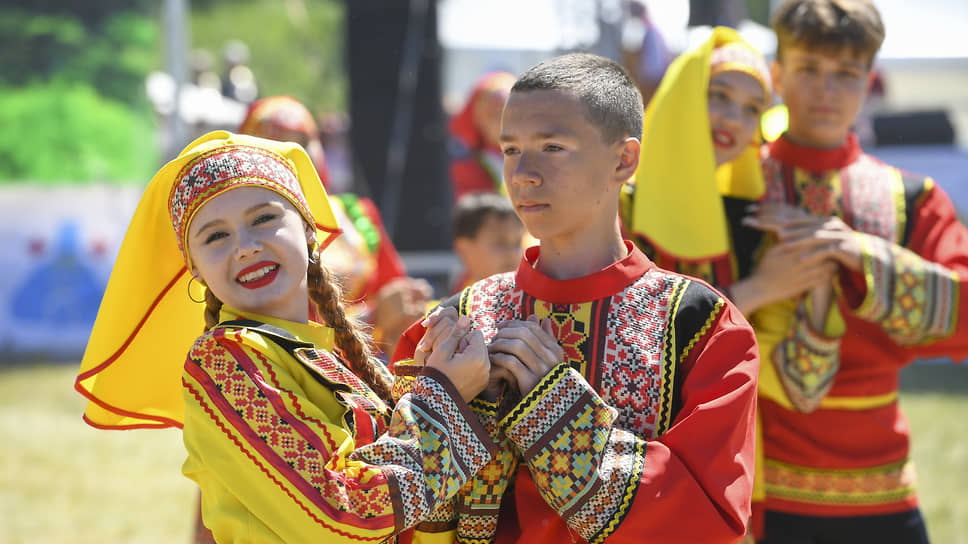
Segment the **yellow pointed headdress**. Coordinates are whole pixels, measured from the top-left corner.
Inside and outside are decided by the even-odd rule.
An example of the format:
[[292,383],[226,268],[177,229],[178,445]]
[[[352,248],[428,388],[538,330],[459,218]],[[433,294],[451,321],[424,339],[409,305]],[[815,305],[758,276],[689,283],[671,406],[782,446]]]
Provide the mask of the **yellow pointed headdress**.
[[763,194],[764,186],[757,145],[751,145],[737,159],[716,168],[708,110],[708,89],[710,74],[715,71],[738,70],[748,73],[763,84],[767,98],[771,93],[767,69],[761,56],[731,28],[716,27],[709,39],[696,48],[681,55],[671,64],[645,112],[643,140],[639,166],[635,175],[635,190],[631,223],[626,229],[648,240],[659,252],[681,261],[702,261],[725,255],[729,250],[729,236],[722,195],[755,200]]
[[204,329],[203,307],[189,299],[190,261],[183,238],[196,211],[206,202],[225,191],[241,186],[257,186],[273,190],[289,200],[307,222],[315,226],[322,248],[340,233],[327,196],[309,157],[299,145],[217,131],[198,138],[156,174],[147,187],[132,218],[114,266],[75,383],[75,389],[90,400],[83,419],[98,428],[150,428],[182,425],[184,408],[181,390],[181,372],[189,347]]

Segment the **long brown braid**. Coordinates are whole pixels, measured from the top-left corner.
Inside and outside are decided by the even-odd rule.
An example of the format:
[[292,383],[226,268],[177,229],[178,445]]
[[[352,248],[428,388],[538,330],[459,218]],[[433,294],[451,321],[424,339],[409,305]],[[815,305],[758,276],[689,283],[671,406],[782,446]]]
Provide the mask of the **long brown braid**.
[[375,365],[383,364],[372,356],[369,337],[357,320],[347,316],[343,307],[341,287],[330,271],[322,262],[318,250],[310,249],[310,255],[307,280],[309,297],[316,307],[317,311],[329,327],[334,329],[337,346],[353,371],[378,395],[387,402],[391,399],[391,384],[384,374],[379,371]]
[[211,329],[220,322],[220,312],[223,302],[213,293],[211,289],[206,286],[205,289],[205,302],[206,306],[204,315],[205,319],[205,330],[207,331]]

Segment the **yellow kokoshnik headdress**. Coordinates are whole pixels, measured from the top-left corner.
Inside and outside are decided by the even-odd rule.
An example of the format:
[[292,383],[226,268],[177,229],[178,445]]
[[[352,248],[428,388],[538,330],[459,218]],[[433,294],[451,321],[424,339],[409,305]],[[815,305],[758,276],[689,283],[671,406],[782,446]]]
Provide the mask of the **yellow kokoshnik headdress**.
[[716,168],[708,110],[708,88],[711,75],[722,71],[740,71],[750,75],[762,84],[768,102],[772,94],[768,70],[762,56],[730,28],[716,27],[705,43],[677,57],[670,66],[645,112],[643,140],[639,166],[636,172],[631,224],[626,229],[645,238],[661,253],[682,261],[702,261],[726,255],[729,249],[729,234],[721,195],[753,200],[758,199],[765,189],[759,162],[758,142],[753,142],[737,159]]
[[194,141],[154,176],[143,194],[121,246],[83,358],[74,388],[90,400],[83,419],[93,426],[103,428],[151,428],[183,425],[184,406],[181,391],[181,373],[188,350],[204,329],[203,307],[189,299],[191,259],[185,241],[188,227],[199,207],[225,191],[242,186],[259,186],[276,192],[291,201],[307,223],[314,225],[321,248],[327,246],[340,232],[326,193],[306,152],[298,145],[215,130]]

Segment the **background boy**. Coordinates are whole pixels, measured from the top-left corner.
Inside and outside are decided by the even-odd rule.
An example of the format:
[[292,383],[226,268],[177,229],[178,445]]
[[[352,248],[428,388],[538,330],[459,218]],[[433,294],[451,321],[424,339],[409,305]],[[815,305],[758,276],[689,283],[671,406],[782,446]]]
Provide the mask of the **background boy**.
[[502,194],[478,192],[464,195],[457,201],[453,214],[452,226],[454,239],[453,248],[462,265],[462,270],[452,293],[457,292],[477,281],[492,275],[515,270],[521,258],[523,250],[522,244],[525,231],[508,198]]
[[[504,177],[515,211],[540,245],[527,250],[516,271],[477,282],[405,334],[394,357],[399,369],[427,357],[437,343],[439,324],[467,314],[489,343],[493,375],[509,380],[504,399],[492,404],[505,445],[522,458],[517,472],[480,470],[475,490],[502,489],[514,479],[499,515],[467,526],[462,538],[489,539],[497,518],[497,542],[565,542],[574,540],[572,531],[590,542],[733,543],[745,534],[752,483],[754,389],[758,363],[752,330],[736,309],[703,282],[659,269],[620,234],[617,218],[619,191],[637,167],[643,110],[641,97],[628,73],[614,62],[594,55],[571,54],[540,63],[518,78],[503,114],[501,147],[505,157]],[[472,512],[487,501],[465,502],[462,512]]]
[[[932,180],[906,174],[863,153],[851,128],[865,96],[872,62],[885,34],[878,11],[870,0],[788,0],[779,7],[772,21],[778,40],[777,59],[772,68],[773,84],[789,111],[789,129],[767,148],[763,164],[767,190],[757,216],[746,223],[775,234],[780,248],[822,255],[838,263],[840,270],[825,298],[813,293],[814,309],[829,310],[828,322],[843,320],[847,333],[834,338],[817,333],[799,311],[789,327],[788,340],[770,354],[763,354],[765,369],[775,370],[786,387],[800,387],[790,395],[810,400],[808,408],[765,393],[766,380],[761,374],[760,393],[766,487],[765,543],[875,542],[920,543],[928,541],[915,494],[907,422],[898,405],[898,370],[916,357],[949,356],[961,359],[968,355],[968,288],[968,231],[958,222],[951,201]],[[759,266],[757,275],[729,287],[736,304],[745,311],[764,307],[783,285],[798,285],[796,269]]]

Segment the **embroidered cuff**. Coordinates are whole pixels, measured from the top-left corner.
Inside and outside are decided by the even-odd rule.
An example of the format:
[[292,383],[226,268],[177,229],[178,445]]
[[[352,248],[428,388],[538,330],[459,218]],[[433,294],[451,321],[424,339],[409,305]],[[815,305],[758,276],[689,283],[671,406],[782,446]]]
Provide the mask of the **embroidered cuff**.
[[[453,440],[469,448],[466,452],[474,458],[478,457],[480,453],[473,440],[468,440],[473,436],[486,451],[485,457],[489,457],[496,452],[496,447],[487,431],[450,381],[443,373],[432,367],[423,367],[421,375],[416,378],[412,392],[413,397],[433,406],[442,414],[447,416],[447,420],[451,425],[453,431],[463,433],[468,439],[457,440],[457,437],[452,437]],[[480,468],[488,459],[483,459],[473,472]],[[426,382],[431,382],[438,387],[432,387]],[[446,391],[446,395],[440,394]]]
[[958,307],[959,284],[957,273],[943,266],[926,260],[909,250],[877,237],[864,234],[857,234],[861,243],[863,258],[864,274],[867,291],[865,298],[854,312],[858,317],[879,324],[894,341],[901,345],[910,345],[950,335],[954,330]]
[[420,375],[425,365],[418,364],[412,359],[407,359],[398,361],[393,364],[393,372],[394,378],[391,392],[394,402],[398,402],[403,396],[411,391],[416,377]]
[[811,412],[816,409],[833,384],[833,379],[839,367],[840,342],[845,331],[844,323],[836,305],[832,304],[826,320],[825,332],[818,332],[812,328],[809,321],[810,303],[802,300],[796,309],[794,323],[786,337],[777,345],[772,354],[772,359],[784,388],[790,400],[796,408],[802,412]]
[[521,453],[529,465],[537,487],[546,501],[566,519],[569,513],[584,504],[584,499],[592,494],[602,484],[598,479],[598,468],[610,434],[612,424],[616,416],[614,410],[606,405],[579,373],[563,363],[550,371],[499,425]]

